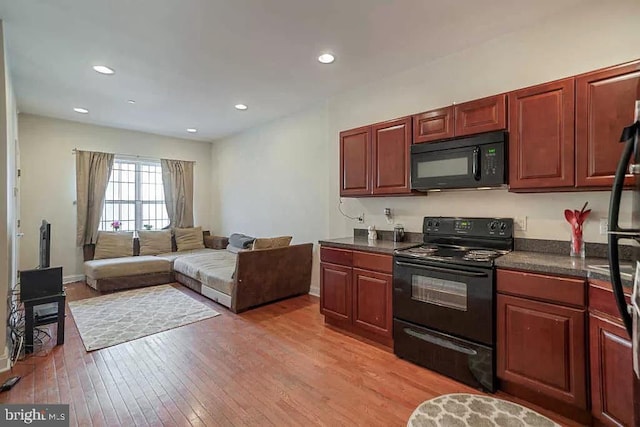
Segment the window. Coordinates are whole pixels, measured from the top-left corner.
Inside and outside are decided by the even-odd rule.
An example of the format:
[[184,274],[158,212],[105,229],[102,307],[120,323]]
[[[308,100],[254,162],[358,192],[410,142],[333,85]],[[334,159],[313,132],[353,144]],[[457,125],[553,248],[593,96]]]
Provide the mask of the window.
[[113,168],[106,191],[105,201],[99,229],[107,231],[113,230],[111,223],[118,220],[121,224],[120,231],[132,231],[149,228],[154,229],[161,229],[169,225],[169,220],[164,201],[161,167],[159,162],[119,159],[115,159]]

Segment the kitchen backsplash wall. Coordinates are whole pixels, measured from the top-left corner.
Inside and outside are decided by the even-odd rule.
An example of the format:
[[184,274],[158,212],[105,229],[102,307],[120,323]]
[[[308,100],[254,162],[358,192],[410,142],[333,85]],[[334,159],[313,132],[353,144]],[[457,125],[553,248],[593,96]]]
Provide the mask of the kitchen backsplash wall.
[[[584,227],[584,237],[587,242],[606,243],[606,236],[599,233],[599,220],[608,216],[609,191],[593,192],[525,194],[510,193],[506,190],[464,190],[458,191],[429,193],[425,196],[419,196],[355,199],[343,198],[342,210],[350,216],[358,216],[364,212],[365,224],[360,224],[356,221],[345,219],[345,231],[335,235],[349,235],[352,228],[362,228],[373,224],[380,230],[392,230],[395,223],[402,224],[406,231],[420,232],[423,217],[431,216],[527,217],[526,230],[515,232],[516,237],[541,239],[560,240],[570,240],[570,228],[564,218],[563,212],[566,208],[579,210],[587,200],[592,211]],[[631,196],[630,192],[624,192],[621,216],[621,223],[629,226],[631,219],[630,212]],[[384,215],[385,207],[392,208],[393,223],[389,224]]]

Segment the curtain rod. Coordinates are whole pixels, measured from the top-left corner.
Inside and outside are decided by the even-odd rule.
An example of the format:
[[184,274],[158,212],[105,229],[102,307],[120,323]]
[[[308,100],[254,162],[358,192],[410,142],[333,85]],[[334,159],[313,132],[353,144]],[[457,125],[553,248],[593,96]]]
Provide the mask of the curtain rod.
[[[122,154],[117,154],[116,152],[115,157],[117,158],[133,160],[139,160],[144,161],[157,162],[162,159],[158,158],[150,157],[148,157],[136,155]],[[77,148],[73,148],[72,151],[72,155],[74,155],[79,151]],[[182,160],[180,161],[190,162],[195,164],[196,162],[197,161],[187,160]],[[181,160],[179,159],[171,159],[174,160]]]

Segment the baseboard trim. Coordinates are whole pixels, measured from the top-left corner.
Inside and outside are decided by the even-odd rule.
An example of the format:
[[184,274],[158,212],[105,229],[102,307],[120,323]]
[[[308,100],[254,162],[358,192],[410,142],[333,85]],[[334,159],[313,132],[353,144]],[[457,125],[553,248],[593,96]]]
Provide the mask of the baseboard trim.
[[315,287],[311,287],[309,293],[310,295],[318,297],[320,296],[320,289]]
[[66,284],[75,282],[84,281],[85,279],[85,275],[70,275],[68,276],[64,276],[63,279],[63,284]]
[[7,346],[5,345],[4,349],[3,354],[0,355],[0,373],[3,372],[8,371],[11,367],[11,363],[9,350]]

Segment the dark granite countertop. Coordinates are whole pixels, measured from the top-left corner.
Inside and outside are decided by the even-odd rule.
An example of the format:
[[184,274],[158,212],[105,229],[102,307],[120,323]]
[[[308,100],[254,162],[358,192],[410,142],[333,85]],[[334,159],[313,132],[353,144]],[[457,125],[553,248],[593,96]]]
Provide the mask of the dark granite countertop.
[[419,243],[413,242],[395,242],[388,240],[378,240],[370,241],[366,238],[354,237],[346,237],[343,238],[319,240],[319,243],[324,246],[346,249],[367,251],[392,255],[395,249],[404,249],[410,247],[419,245]]
[[[592,257],[588,257],[584,259],[561,255],[537,252],[521,251],[514,251],[506,255],[497,258],[495,262],[496,267],[528,271],[538,273],[544,273],[560,275],[583,278],[589,278],[610,281],[610,277],[608,271],[608,261],[606,258]],[[633,283],[632,278],[632,262],[625,261],[621,265],[621,270],[628,273],[623,276],[623,286],[628,287],[632,287]]]

